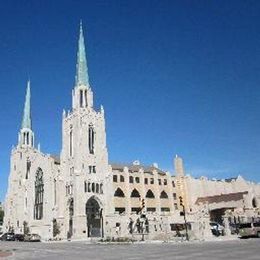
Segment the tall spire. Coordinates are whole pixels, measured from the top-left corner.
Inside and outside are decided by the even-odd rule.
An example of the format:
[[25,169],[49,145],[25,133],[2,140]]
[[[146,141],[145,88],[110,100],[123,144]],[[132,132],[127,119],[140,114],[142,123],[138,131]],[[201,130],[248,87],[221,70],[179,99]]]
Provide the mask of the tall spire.
[[76,75],[75,80],[76,86],[84,85],[85,86],[89,86],[89,81],[87,64],[85,48],[83,31],[82,26],[82,22],[80,22],[80,33],[78,43],[77,61],[76,70]]
[[30,147],[33,148],[34,146],[34,134],[32,130],[31,115],[30,98],[31,100],[30,85],[30,80],[28,80],[27,85],[26,95],[25,100],[23,117],[21,129],[20,129],[18,142],[21,147],[26,147],[26,148]]
[[31,119],[31,115],[30,100],[31,96],[30,89],[30,80],[28,80],[27,85],[26,95],[24,109],[22,124],[22,129],[28,128],[26,129],[32,129]]

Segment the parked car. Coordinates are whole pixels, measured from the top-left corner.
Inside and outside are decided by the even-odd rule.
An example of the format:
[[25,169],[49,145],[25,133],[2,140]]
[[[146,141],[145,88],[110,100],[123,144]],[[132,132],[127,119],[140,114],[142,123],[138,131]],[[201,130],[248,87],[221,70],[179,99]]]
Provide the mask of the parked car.
[[211,230],[213,235],[218,236],[222,235],[223,237],[224,233],[224,227],[220,224],[216,222],[210,222]]
[[0,238],[0,240],[5,241],[15,241],[15,234],[13,233],[4,233]]
[[41,241],[41,237],[37,234],[27,234],[26,236],[25,234],[24,241],[29,242],[40,242]]
[[15,234],[15,241],[24,241],[24,235],[22,234]]
[[253,236],[258,236],[256,237],[260,238],[260,222],[255,222],[257,223],[244,223],[239,225],[239,232],[240,238],[243,238]]

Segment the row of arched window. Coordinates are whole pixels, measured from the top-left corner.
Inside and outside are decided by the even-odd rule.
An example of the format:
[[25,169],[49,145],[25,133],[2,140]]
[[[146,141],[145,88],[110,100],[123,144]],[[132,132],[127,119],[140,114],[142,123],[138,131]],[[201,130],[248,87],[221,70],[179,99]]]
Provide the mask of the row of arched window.
[[[123,189],[117,188],[114,194],[115,197],[125,197],[125,195],[123,191],[121,190]],[[139,198],[141,197],[139,191],[137,189],[133,189],[130,196],[132,198]],[[155,196],[153,192],[149,189],[146,194],[145,197],[148,198],[155,198]],[[162,191],[160,195],[161,200],[162,199],[166,199],[168,198],[168,194],[164,191]]]
[[99,194],[103,194],[103,184],[101,183],[102,184],[97,183],[93,183],[85,181],[84,184],[84,191],[87,192],[91,192]]
[[[113,177],[113,182],[124,182],[125,180],[124,176],[120,174],[118,179],[118,175],[114,174]],[[129,176],[129,183],[140,183],[140,178],[138,177]],[[153,185],[155,182],[154,178],[150,178],[150,181],[148,178],[144,178],[144,184],[148,185],[149,184]],[[168,184],[167,179],[158,179],[158,184],[160,185],[164,185],[166,186]],[[173,180],[172,182],[172,186],[175,187],[175,184]]]
[[[23,138],[22,143],[25,145],[30,145],[30,136],[29,132],[24,132],[23,134]],[[31,137],[31,144],[33,147],[33,137]]]

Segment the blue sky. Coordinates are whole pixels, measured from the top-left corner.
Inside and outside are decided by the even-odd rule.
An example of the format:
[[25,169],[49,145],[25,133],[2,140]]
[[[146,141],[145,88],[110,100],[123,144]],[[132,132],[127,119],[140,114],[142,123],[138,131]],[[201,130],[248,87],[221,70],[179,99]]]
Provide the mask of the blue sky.
[[61,147],[61,124],[62,108],[71,109],[71,91],[74,81],[78,32],[80,18],[83,22],[85,35],[90,80],[94,94],[95,107],[105,106],[107,141],[110,162],[131,162],[138,159],[145,164],[156,162],[164,169],[173,171],[172,160],[176,153],[183,157],[187,171],[195,176],[204,175],[219,178],[230,177],[241,174],[249,180],[260,181],[260,48],[260,1],[152,1],[127,1],[28,1],[4,1],[0,8],[0,96],[1,100],[0,119],[0,200],[3,200],[7,185],[11,146],[17,144],[17,134],[20,129],[27,78],[31,78],[33,128],[36,136],[36,143],[40,142],[43,152],[58,154]]

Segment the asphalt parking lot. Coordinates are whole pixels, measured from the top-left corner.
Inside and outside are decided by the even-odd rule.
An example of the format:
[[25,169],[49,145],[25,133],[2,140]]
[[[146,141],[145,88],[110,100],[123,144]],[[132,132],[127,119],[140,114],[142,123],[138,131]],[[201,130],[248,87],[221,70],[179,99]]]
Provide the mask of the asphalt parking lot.
[[56,260],[60,259],[65,260],[70,259],[99,259],[97,260],[104,259],[130,259],[134,260],[149,259],[176,259],[209,260],[234,259],[238,260],[242,259],[253,260],[260,260],[260,239],[246,239],[246,240],[203,242],[197,242],[167,243],[123,244],[91,244],[84,242],[68,242],[46,243],[7,242],[0,242],[0,253],[9,250],[14,254],[7,259],[52,259]]

